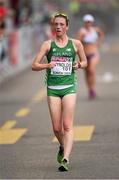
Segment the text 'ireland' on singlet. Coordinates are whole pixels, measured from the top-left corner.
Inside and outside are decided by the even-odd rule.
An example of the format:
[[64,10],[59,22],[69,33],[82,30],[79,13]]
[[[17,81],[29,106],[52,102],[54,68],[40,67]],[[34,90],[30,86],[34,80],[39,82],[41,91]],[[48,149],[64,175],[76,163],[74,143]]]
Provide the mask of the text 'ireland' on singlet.
[[52,61],[56,62],[56,63],[55,67],[51,68],[52,69],[47,69],[47,86],[54,86],[71,85],[75,83],[75,73],[72,67],[73,63],[74,62],[76,53],[71,39],[69,39],[67,44],[66,46],[62,48],[57,46],[54,40],[51,42],[51,46],[49,51],[47,55],[48,64],[49,63]]

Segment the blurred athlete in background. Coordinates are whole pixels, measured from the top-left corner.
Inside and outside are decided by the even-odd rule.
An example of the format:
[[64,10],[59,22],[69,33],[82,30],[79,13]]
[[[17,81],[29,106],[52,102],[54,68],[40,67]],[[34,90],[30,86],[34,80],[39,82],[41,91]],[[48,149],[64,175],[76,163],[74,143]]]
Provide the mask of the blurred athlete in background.
[[51,39],[55,38],[55,33],[56,35],[55,31],[54,26],[53,20],[54,22],[54,17],[53,16],[51,17],[50,18],[48,26],[46,26],[46,37],[47,39]]
[[99,49],[101,44],[104,37],[104,34],[100,27],[94,26],[94,17],[90,14],[86,14],[83,18],[84,25],[79,30],[77,34],[77,38],[83,43],[85,53],[87,58],[88,64],[87,69],[86,67],[85,72],[86,82],[88,87],[89,97],[90,99],[94,99],[96,96],[96,67],[99,62],[100,57],[99,53]]

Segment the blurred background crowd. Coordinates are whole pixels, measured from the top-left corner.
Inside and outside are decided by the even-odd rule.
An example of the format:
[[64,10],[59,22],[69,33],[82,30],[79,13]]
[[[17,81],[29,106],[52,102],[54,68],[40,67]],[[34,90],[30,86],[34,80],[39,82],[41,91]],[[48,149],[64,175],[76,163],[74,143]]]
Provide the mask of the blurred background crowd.
[[0,23],[4,21],[5,24],[8,31],[30,24],[39,23],[48,23],[49,17],[54,13],[58,11],[64,12],[68,14],[74,16],[80,23],[80,17],[86,13],[90,13],[96,16],[101,23],[105,28],[108,28],[106,30],[110,32],[116,30],[117,26],[116,23],[119,23],[118,17],[119,13],[119,1],[117,0],[58,0],[60,1],[52,0],[0,0]]
[[82,21],[82,16],[87,13],[91,13],[96,19],[96,23],[102,27],[106,35],[114,34],[118,34],[119,26],[119,0],[57,0],[59,1],[53,0],[0,0],[0,81],[11,74],[15,72],[19,71],[24,68],[30,64],[34,56],[38,50],[40,45],[44,39],[47,39],[47,32],[49,29],[49,20],[52,15],[56,12],[62,12],[68,14],[70,21],[70,29],[69,34],[75,37],[76,36],[76,32],[81,25]]

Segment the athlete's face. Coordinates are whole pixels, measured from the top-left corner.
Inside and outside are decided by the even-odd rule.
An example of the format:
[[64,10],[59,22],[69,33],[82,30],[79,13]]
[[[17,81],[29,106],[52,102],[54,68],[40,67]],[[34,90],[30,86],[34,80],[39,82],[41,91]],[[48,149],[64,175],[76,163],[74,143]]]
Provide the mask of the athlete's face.
[[90,27],[94,24],[90,21],[86,21],[85,24],[86,27]]
[[65,18],[61,17],[56,17],[54,20],[54,26],[56,33],[57,36],[61,36],[65,34],[66,34],[66,33],[68,29],[68,25],[67,27]]

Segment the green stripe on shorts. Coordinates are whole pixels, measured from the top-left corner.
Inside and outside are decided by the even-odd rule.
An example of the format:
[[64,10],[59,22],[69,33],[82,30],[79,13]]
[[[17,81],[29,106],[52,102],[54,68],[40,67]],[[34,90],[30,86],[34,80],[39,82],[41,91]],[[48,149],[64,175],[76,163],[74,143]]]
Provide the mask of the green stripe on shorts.
[[47,88],[47,96],[51,96],[62,97],[68,94],[76,93],[76,85],[73,85],[73,86],[63,89],[53,89]]

